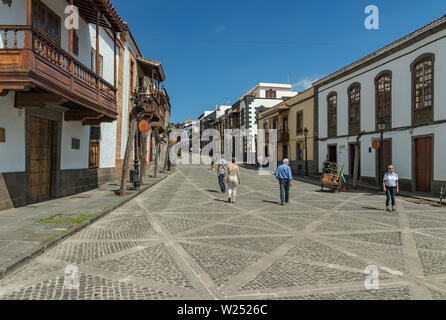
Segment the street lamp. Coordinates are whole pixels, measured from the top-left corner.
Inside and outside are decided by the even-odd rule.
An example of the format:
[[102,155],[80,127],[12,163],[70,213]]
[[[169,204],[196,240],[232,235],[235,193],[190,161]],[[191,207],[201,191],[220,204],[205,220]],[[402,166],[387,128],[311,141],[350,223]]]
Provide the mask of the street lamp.
[[306,127],[303,132],[304,132],[305,142],[305,175],[308,176],[309,176],[308,167],[308,153],[307,142],[309,130]]
[[379,181],[380,183],[380,187],[382,184],[382,180],[384,176],[384,140],[383,135],[384,131],[386,128],[386,123],[383,117],[378,120],[378,130],[379,130],[381,134],[380,145],[380,177]]

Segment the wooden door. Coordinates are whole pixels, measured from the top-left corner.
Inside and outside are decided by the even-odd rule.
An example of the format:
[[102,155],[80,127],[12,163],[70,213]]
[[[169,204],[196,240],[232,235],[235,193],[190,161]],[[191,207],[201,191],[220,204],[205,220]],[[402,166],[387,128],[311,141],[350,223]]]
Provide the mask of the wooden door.
[[337,163],[337,147],[335,146],[328,146],[328,159],[330,162]]
[[[378,150],[377,155],[377,172],[379,179],[381,183],[384,175],[387,171],[388,166],[392,164],[392,141],[393,140],[389,139],[383,141],[383,147],[382,147],[384,155],[383,158],[383,166],[382,168],[380,167],[381,163],[381,148]],[[382,176],[380,178],[380,176],[382,172]]]
[[89,153],[89,169],[98,169],[99,167],[100,144],[100,128],[93,125],[90,129]]
[[29,177],[30,183],[30,193],[32,202],[39,202],[49,199],[51,195],[52,159],[53,139],[53,121],[36,117],[30,117],[30,173]]
[[424,138],[419,138],[415,139],[415,171],[416,191],[423,192],[431,192],[432,170],[432,137],[426,137]]

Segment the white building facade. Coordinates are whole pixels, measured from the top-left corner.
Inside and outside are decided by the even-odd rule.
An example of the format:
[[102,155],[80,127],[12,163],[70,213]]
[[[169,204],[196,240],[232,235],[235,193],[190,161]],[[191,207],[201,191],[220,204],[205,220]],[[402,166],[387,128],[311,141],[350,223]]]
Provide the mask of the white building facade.
[[[446,137],[446,91],[442,88],[446,82],[446,16],[387,46],[368,56],[314,83],[318,114],[319,150],[319,171],[323,172],[323,164],[326,159],[344,165],[344,172],[351,177],[353,173],[354,144],[360,132],[360,182],[378,186],[389,163],[393,164],[400,178],[401,189],[405,190],[432,193],[438,193],[441,187],[446,184],[446,149],[443,142]],[[380,140],[381,132],[379,125],[386,126],[383,133],[384,141],[376,151],[372,146],[373,140]]]
[[[116,36],[126,28],[114,9],[103,11],[90,8],[80,9],[79,29],[69,29],[65,27],[67,0],[13,0],[10,5],[0,2],[0,209],[23,205],[82,192],[114,179],[116,140],[116,99],[117,67],[120,58],[116,51]],[[97,29],[91,18],[91,12],[100,17]],[[105,6],[112,6],[108,0],[101,0]]]
[[[297,92],[292,91],[292,86],[288,84],[268,83],[259,83],[245,94],[234,104],[233,104],[231,109],[226,111],[226,119],[225,128],[240,129],[244,139],[242,143],[242,151],[245,162],[249,161],[255,163],[256,145],[256,138],[258,130],[257,123],[257,116],[259,111],[268,109],[280,103],[289,98],[296,96]],[[232,113],[236,113],[238,116],[231,116]],[[251,153],[247,151],[251,149]],[[231,123],[235,121],[237,123]]]

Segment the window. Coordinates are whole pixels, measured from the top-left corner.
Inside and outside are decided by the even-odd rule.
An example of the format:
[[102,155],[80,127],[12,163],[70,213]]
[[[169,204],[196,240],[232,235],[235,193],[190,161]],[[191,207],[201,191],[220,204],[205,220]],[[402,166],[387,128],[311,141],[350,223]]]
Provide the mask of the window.
[[77,30],[73,30],[73,54],[77,56],[79,55],[79,38],[76,31]]
[[273,121],[273,128],[274,130],[278,129],[278,121],[279,120],[275,119]]
[[416,109],[428,107],[432,107],[432,59],[426,58],[417,63],[415,67],[415,84],[414,82],[415,90],[415,107]]
[[96,72],[96,50],[92,49],[91,50],[91,70],[102,77],[103,75],[103,59],[102,55],[99,55],[99,69],[100,73]]
[[429,54],[417,60],[412,66],[413,82],[413,122],[417,124],[433,120],[433,116],[432,110],[434,102],[433,96],[434,66],[434,55]]
[[360,86],[359,84],[355,84],[350,87],[349,92],[349,135],[358,135],[360,132]]
[[303,142],[304,141],[298,141],[296,144],[297,156],[298,157],[296,157],[298,161],[301,161],[305,159],[303,157],[304,153],[302,147],[301,149]]
[[32,3],[32,21],[33,25],[39,28],[44,31],[59,42],[60,42],[61,38],[61,20],[59,16],[52,11],[46,6],[38,0],[34,0]]
[[288,146],[287,144],[283,144],[283,159],[288,158]]
[[275,99],[276,97],[276,91],[275,91],[271,89],[269,90],[267,90],[266,93],[266,98],[268,98]]
[[391,88],[391,72],[385,72],[377,77],[375,82],[376,92],[376,124],[380,119],[384,119],[386,123],[386,128],[391,128]]
[[282,125],[282,129],[286,131],[288,130],[288,118],[286,117],[284,117],[282,121],[283,122]]
[[328,122],[328,137],[335,137],[337,134],[337,93],[333,93],[328,96],[327,101]]
[[296,135],[302,135],[303,133],[303,111],[298,111],[296,117],[296,126],[297,130],[296,131]]

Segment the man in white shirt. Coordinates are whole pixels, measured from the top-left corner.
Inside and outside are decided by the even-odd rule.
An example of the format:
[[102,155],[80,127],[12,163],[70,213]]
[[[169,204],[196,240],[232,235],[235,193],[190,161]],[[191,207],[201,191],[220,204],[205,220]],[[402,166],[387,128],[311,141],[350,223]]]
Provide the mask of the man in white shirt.
[[[396,212],[395,203],[395,199],[396,193],[399,193],[399,179],[398,175],[394,172],[394,168],[392,164],[388,168],[388,172],[384,175],[383,182],[383,189],[386,194],[387,197],[386,202],[386,211],[391,212]],[[392,202],[392,208],[391,210],[389,206],[390,204],[390,199]]]

